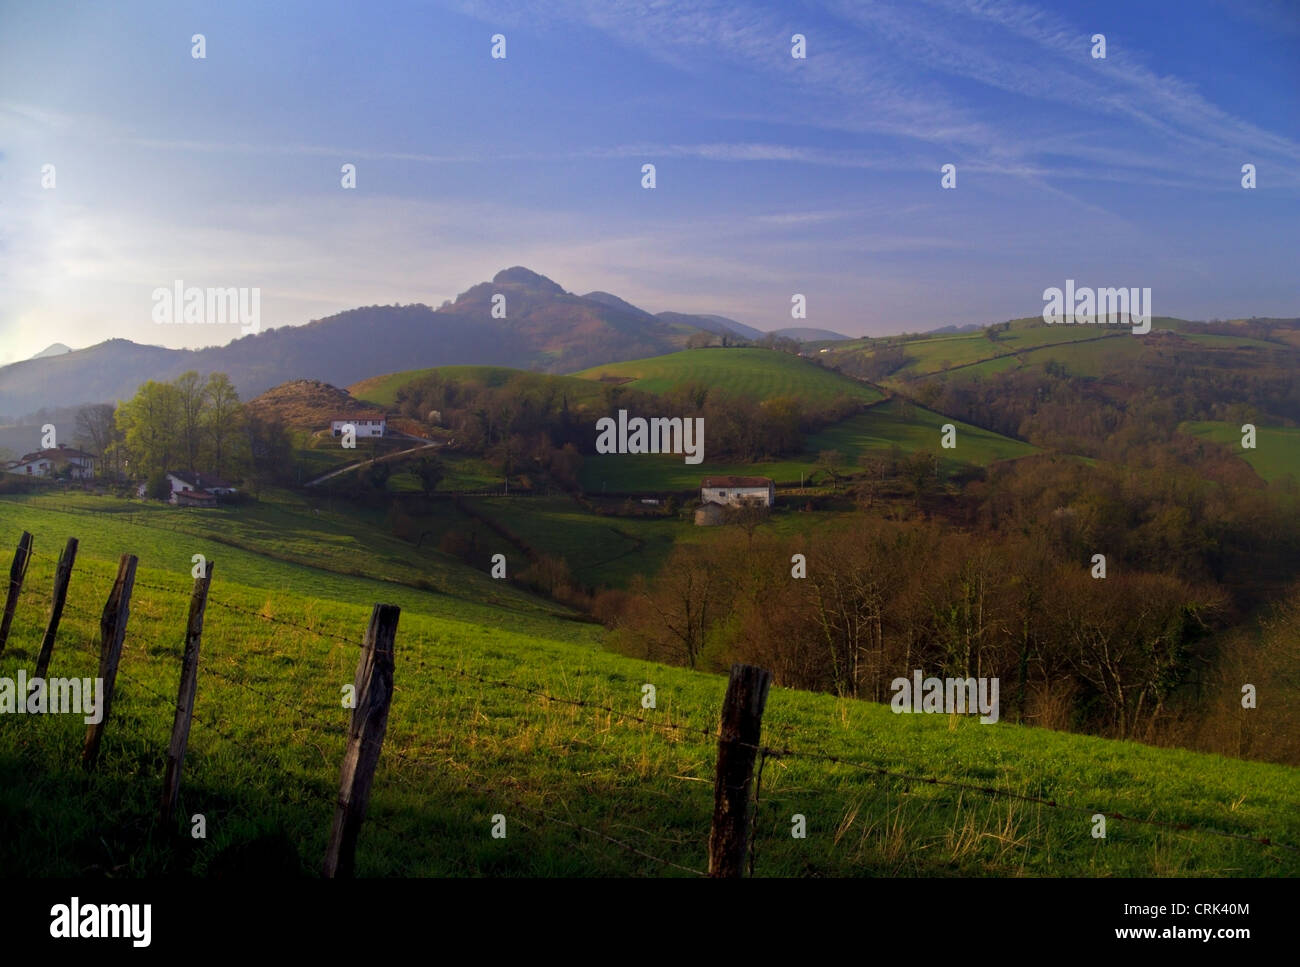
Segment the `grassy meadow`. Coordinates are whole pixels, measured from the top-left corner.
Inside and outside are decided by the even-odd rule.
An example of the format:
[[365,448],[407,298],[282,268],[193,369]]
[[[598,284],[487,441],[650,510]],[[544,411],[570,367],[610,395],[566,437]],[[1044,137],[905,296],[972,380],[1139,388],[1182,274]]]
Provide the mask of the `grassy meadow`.
[[743,348],[705,348],[685,351],[639,360],[606,364],[580,372],[577,376],[590,380],[620,380],[630,387],[647,392],[661,393],[692,383],[759,399],[788,396],[811,402],[826,402],[842,394],[870,403],[881,398],[881,393],[872,387],[794,355],[761,349]]
[[[69,534],[82,542],[51,675],[94,675],[98,615],[122,550],[140,554],[140,563],[119,681],[97,771],[87,775],[76,764],[84,727],[79,716],[0,717],[0,872],[10,875],[133,876],[148,874],[290,877],[315,874],[331,819],[348,712],[339,704],[371,606],[382,600],[402,605],[392,715],[358,852],[358,875],[689,875],[704,868],[723,676],[652,664],[603,649],[600,629],[454,562],[438,562],[440,591],[423,590],[408,580],[422,565],[378,529],[287,503],[217,510],[211,517],[129,501],[64,495],[0,499],[0,567],[7,567],[21,528],[34,532],[36,550],[0,674],[32,669],[59,547]],[[892,714],[887,706],[777,688],[768,700],[766,744],[1055,800],[1070,810],[893,778],[808,757],[766,759],[755,833],[757,876],[1021,875],[1135,875],[1248,876],[1300,874],[1300,853],[1203,833],[1111,819],[1104,841],[1090,836],[1094,810],[1300,842],[1300,776],[1295,769],[968,719]],[[158,829],[156,815],[190,585],[190,554],[207,553],[216,561],[177,831]],[[189,816],[206,817],[207,839],[189,838]],[[642,684],[657,686],[657,709],[641,709]],[[790,837],[792,814],[807,816],[807,839]],[[492,815],[506,815],[507,838],[490,837]],[[651,860],[602,837],[609,837],[677,867]],[[649,534],[619,520],[634,541]]]
[[1264,480],[1272,482],[1288,476],[1300,481],[1300,428],[1256,426],[1256,448],[1243,450],[1241,425],[1217,421],[1189,421],[1180,425],[1180,431],[1227,446],[1248,463]]
[[[698,465],[687,465],[680,455],[592,454],[584,459],[581,478],[584,489],[590,494],[698,490],[701,477],[712,475],[757,475],[771,477],[778,485],[793,486],[823,472],[818,465],[820,451],[837,449],[845,459],[846,469],[855,470],[857,461],[864,454],[888,455],[896,445],[903,455],[933,451],[939,456],[941,467],[949,471],[964,465],[986,466],[1001,460],[1013,459],[1040,452],[1033,446],[893,398],[823,430],[807,439],[804,456],[749,464],[704,462]],[[940,447],[942,426],[948,422],[956,426],[956,449],[945,450]],[[705,434],[705,454],[709,450]]]
[[396,406],[398,392],[409,383],[431,374],[438,374],[449,381],[493,387],[499,387],[513,381],[522,391],[544,388],[556,388],[568,393],[574,402],[600,400],[602,389],[576,377],[541,374],[507,367],[480,365],[459,365],[401,371],[370,378],[350,386],[349,391],[354,397],[365,402],[390,408]]

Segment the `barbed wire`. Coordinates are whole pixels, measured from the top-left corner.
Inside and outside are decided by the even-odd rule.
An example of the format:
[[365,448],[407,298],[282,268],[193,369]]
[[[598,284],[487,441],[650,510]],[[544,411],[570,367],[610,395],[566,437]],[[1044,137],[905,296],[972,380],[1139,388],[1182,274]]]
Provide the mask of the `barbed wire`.
[[1254,834],[1235,833],[1191,823],[1144,818],[1100,809],[1095,809],[990,786],[978,785],[950,779],[897,772],[831,754],[803,751],[786,748],[761,747],[759,751],[773,758],[798,758],[829,762],[850,767],[881,777],[910,782],[956,788],[995,797],[1008,798],[1058,809],[1092,815],[1101,814],[1109,818],[1185,831],[1191,831],[1251,842],[1266,846],[1274,846],[1300,853],[1300,849],[1290,844]]
[[[704,875],[701,871],[664,859],[593,828],[551,814],[506,795],[500,790],[489,791],[481,787],[470,787],[472,791],[489,799],[498,796],[509,799],[516,808],[541,817],[547,821],[571,827],[582,832],[597,836],[628,851],[661,864],[697,875]],[[119,670],[119,676],[134,686],[150,694],[174,710],[181,710],[174,700]],[[430,764],[413,758],[394,748],[385,750],[392,756],[416,768],[431,771],[434,767]],[[233,743],[241,743],[238,739],[191,711],[192,718]],[[394,835],[401,836],[402,832],[388,825],[377,817],[368,814],[367,819]],[[394,773],[409,789],[419,792],[412,784],[398,773]],[[343,805],[334,797],[330,797],[335,806]],[[343,738],[349,738],[348,730],[344,730]],[[232,684],[243,684],[226,678]],[[372,747],[375,741],[369,740]]]
[[323,639],[330,639],[356,647],[361,647],[363,642],[355,637],[350,637],[320,630],[300,623],[268,615],[209,598],[209,602],[227,610],[243,614],[247,616],[282,625],[296,628],[314,635]]
[[541,689],[501,679],[491,678],[448,666],[438,662],[417,659],[421,667],[431,667],[462,678],[534,696],[553,703],[598,710],[664,731],[684,732],[701,735],[714,740],[719,738],[718,731],[680,723],[660,722],[601,703],[550,695]]
[[[489,790],[472,784],[465,784],[469,790],[488,799],[503,798],[516,808],[540,817],[549,822],[557,823],[600,838],[612,843],[629,852],[660,864],[699,876],[708,875],[702,871],[657,856],[591,827],[562,818],[530,805],[498,788]],[[415,759],[396,749],[387,749],[390,755],[418,769],[431,771],[436,768],[430,763]],[[407,780],[401,778],[399,773],[393,773],[410,788],[414,789]]]
[[[992,786],[892,770],[829,753],[728,740],[737,746],[750,749],[760,756],[759,783],[767,758],[814,760],[849,767],[879,778],[960,789],[992,797],[1006,798],[1065,811],[1081,813],[1184,832],[1202,833],[1300,853],[1300,847],[1253,833],[1238,833],[1181,821],[1163,820],[1086,807]],[[597,710],[665,732],[696,735],[715,740],[722,738],[716,730],[681,723],[661,722],[602,703],[552,695],[540,688],[473,673],[441,663],[419,659],[420,667],[429,667],[472,681],[525,694],[553,703]],[[330,639],[356,646],[363,645],[356,640],[285,619],[278,618],[210,598],[210,603],[250,617],[299,629],[323,639]],[[238,682],[208,668],[228,683],[243,687],[285,707],[290,707],[243,682]],[[137,586],[170,594],[186,595],[182,590],[137,581]],[[92,619],[99,617],[65,602],[65,607]],[[399,757],[418,765],[418,761],[394,752]],[[616,842],[611,837],[594,830],[586,830]],[[551,821],[562,822],[559,817],[548,817]],[[700,871],[679,867],[695,874]],[[751,851],[751,869],[755,858]],[[534,808],[519,804],[524,809]]]

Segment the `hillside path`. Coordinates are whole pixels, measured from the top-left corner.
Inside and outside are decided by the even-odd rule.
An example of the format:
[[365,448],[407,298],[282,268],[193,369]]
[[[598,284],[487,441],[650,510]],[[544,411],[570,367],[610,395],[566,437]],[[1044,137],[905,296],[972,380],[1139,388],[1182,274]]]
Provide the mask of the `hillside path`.
[[437,442],[430,442],[412,448],[349,464],[331,471],[305,483],[303,487],[311,487],[340,475],[372,464],[386,461],[405,456],[421,451],[445,445]]

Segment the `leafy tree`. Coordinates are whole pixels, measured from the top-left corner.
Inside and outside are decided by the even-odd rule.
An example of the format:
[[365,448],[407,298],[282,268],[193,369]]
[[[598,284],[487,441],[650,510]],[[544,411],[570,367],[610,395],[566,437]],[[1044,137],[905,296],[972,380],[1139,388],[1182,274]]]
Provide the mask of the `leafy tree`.
[[158,471],[149,476],[146,487],[146,495],[152,499],[167,500],[171,494],[171,486],[164,472]]
[[205,394],[207,406],[203,424],[211,454],[210,465],[218,476],[222,476],[238,459],[241,452],[246,452],[246,447],[241,447],[243,415],[238,394],[226,373],[212,373],[208,378]]
[[189,471],[199,470],[199,459],[204,433],[204,412],[207,400],[206,386],[196,371],[187,371],[173,382],[176,395],[180,453]]
[[846,463],[843,453],[838,450],[830,449],[821,451],[818,456],[816,466],[821,469],[835,480],[839,480],[839,471],[845,467]]
[[426,497],[431,497],[436,491],[438,486],[445,474],[445,469],[441,460],[434,456],[424,455],[416,463],[415,472],[421,483],[422,491]]
[[181,397],[174,385],[150,380],[143,384],[132,399],[118,406],[116,417],[117,427],[124,440],[132,468],[136,473],[147,475],[168,470],[173,460],[181,455],[180,424]]

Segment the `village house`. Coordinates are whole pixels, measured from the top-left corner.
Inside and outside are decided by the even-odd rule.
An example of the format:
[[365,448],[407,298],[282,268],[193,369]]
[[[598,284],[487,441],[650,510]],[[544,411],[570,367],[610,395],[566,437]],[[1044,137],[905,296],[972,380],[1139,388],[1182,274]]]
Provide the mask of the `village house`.
[[756,502],[765,507],[773,507],[775,495],[774,483],[771,479],[764,477],[732,476],[704,477],[701,484],[701,501],[706,504],[711,503],[727,506],[737,506],[749,502]]
[[352,425],[355,429],[355,434],[358,439],[364,438],[383,437],[386,433],[386,416],[379,412],[363,412],[333,419],[331,423],[332,434],[335,438],[341,436],[345,425]]
[[167,472],[166,478],[171,490],[170,502],[179,506],[215,506],[218,497],[236,494],[236,488],[214,475],[208,473],[173,470]]
[[26,454],[6,467],[8,472],[34,477],[54,477],[66,468],[67,475],[73,479],[90,479],[94,477],[95,458],[90,454],[60,443],[57,447]]
[[764,477],[728,476],[704,477],[701,484],[701,504],[694,514],[695,525],[708,526],[724,523],[726,519],[726,508],[753,505],[769,508],[774,504],[775,490],[773,480]]

